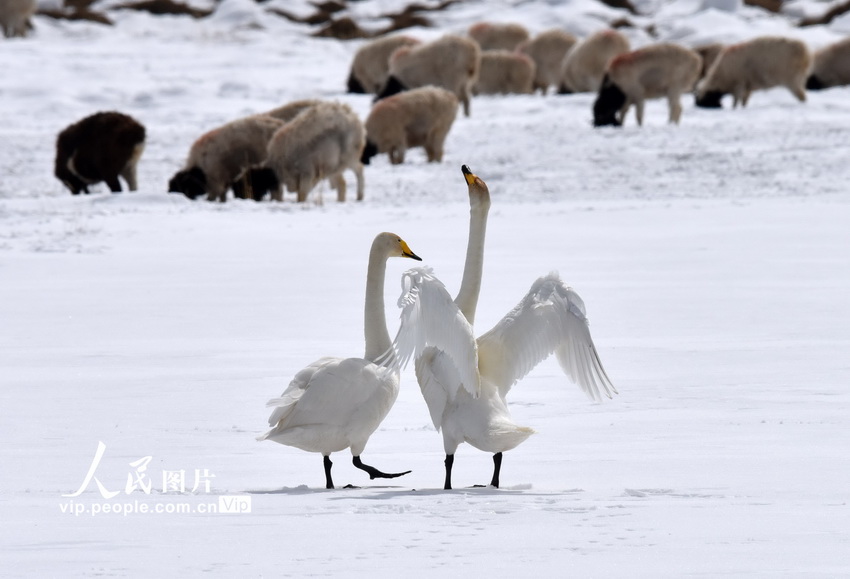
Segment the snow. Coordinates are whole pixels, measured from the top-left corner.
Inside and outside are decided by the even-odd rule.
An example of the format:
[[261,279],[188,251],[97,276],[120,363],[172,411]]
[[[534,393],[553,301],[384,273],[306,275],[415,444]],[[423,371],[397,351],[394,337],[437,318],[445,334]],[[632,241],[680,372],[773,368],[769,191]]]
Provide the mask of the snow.
[[[0,42],[0,422],[2,574],[8,577],[149,576],[343,576],[524,575],[592,577],[779,576],[835,577],[848,575],[850,316],[849,87],[811,93],[802,105],[783,89],[755,93],[746,110],[698,111],[687,97],[681,126],[666,126],[666,103],[649,102],[643,127],[591,128],[592,95],[475,97],[470,118],[457,118],[441,164],[427,164],[422,150],[412,150],[405,165],[391,166],[384,155],[366,169],[366,201],[340,204],[324,185],[324,203],[193,202],[164,191],[197,135],[226,121],[306,96],[346,101],[365,118],[371,98],[343,93],[351,57],[360,43],[312,39],[304,28],[268,14],[248,0],[227,0],[216,16],[200,21],[111,10],[116,27],[36,18],[32,37]],[[493,197],[477,326],[486,331],[519,301],[537,277],[555,269],[585,300],[596,347],[620,395],[594,405],[548,359],[513,389],[508,399],[515,421],[538,432],[504,458],[501,489],[470,487],[490,480],[492,457],[463,444],[454,463],[454,491],[443,491],[443,449],[410,369],[403,372],[399,400],[364,452],[364,461],[386,471],[414,471],[391,481],[369,481],[344,452],[333,455],[335,482],[362,488],[326,491],[319,456],[254,438],[266,429],[267,400],[279,395],[295,372],[323,355],[361,355],[365,264],[373,235],[388,229],[402,236],[453,292],[459,287],[467,234],[468,204],[460,164],[467,164],[489,184]],[[91,196],[71,197],[52,174],[55,137],[62,127],[104,108],[129,113],[146,125],[149,139],[140,164],[140,192],[111,195],[102,183]],[[655,16],[634,18],[687,45],[773,33],[800,37],[816,48],[841,37],[836,27],[793,28],[791,20],[744,6],[734,11],[701,10],[699,2],[654,3]],[[566,2],[465,2],[433,17],[439,29],[410,31],[424,39],[487,18],[525,23],[533,32],[572,21],[581,32],[618,12],[590,1]],[[401,273],[414,262],[390,260],[385,297],[391,334],[397,326]],[[230,497],[251,498],[250,514],[203,514],[198,508]],[[94,475],[116,498],[103,499],[94,481],[75,498],[101,441],[106,449]],[[95,508],[159,508],[188,504],[194,513],[91,513]],[[181,471],[193,493],[163,493],[163,474]],[[377,15],[400,5],[384,0],[352,3],[352,12]],[[149,495],[134,483],[140,474],[153,484]],[[292,12],[310,13],[308,2],[293,2]],[[631,31],[635,43],[650,42],[646,33]]]

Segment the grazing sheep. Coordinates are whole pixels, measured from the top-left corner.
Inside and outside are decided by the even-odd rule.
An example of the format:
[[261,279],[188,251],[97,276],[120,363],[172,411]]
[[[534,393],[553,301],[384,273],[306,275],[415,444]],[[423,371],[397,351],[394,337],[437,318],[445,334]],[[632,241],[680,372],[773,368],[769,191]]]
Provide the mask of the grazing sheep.
[[315,99],[304,99],[302,100],[297,100],[263,113],[261,115],[272,117],[280,120],[286,122],[293,120],[297,115],[306,109],[321,103],[322,101]]
[[711,67],[725,46],[723,43],[712,43],[710,44],[700,46],[693,49],[702,59],[702,65],[700,74],[700,78],[704,78]]
[[535,73],[535,65],[531,58],[521,53],[502,50],[485,51],[481,55],[479,77],[472,90],[473,94],[528,94],[533,92],[533,85]]
[[132,117],[117,112],[99,112],[85,118],[63,130],[58,136],[56,144],[55,175],[75,196],[81,192],[90,193],[87,186],[104,180],[112,192],[120,192],[122,188],[118,176],[123,177],[130,191],[137,190],[136,167],[145,145],[145,128]]
[[468,31],[469,37],[473,39],[480,47],[481,51],[496,50],[512,50],[516,49],[518,45],[527,40],[530,36],[528,31],[524,26],[514,23],[504,23],[504,24],[484,22],[479,22],[471,26]]
[[357,199],[362,201],[364,191],[363,166],[360,160],[365,144],[365,128],[357,115],[347,104],[326,102],[307,109],[277,131],[268,143],[266,160],[260,165],[246,170],[238,179],[251,189],[256,197],[261,197],[270,191],[274,200],[283,201],[283,184],[290,192],[296,192],[298,201],[302,203],[320,180],[328,179],[338,194],[338,202],[346,201],[346,186],[343,174],[346,169],[354,170],[357,180]]
[[379,100],[405,90],[431,85],[441,87],[455,94],[463,104],[465,117],[470,115],[471,90],[478,77],[481,52],[477,44],[472,40],[452,35],[447,35],[432,42],[412,47],[408,46],[397,49],[390,57],[390,74],[386,83],[375,100]]
[[389,58],[395,50],[403,46],[413,46],[421,43],[414,37],[400,35],[383,37],[365,44],[358,49],[353,59],[347,84],[349,93],[377,94],[384,85],[389,74]]
[[534,91],[540,89],[545,96],[550,86],[557,86],[560,80],[562,63],[566,55],[577,42],[576,37],[560,29],[552,29],[540,33],[532,39],[521,43],[517,50],[529,56],[535,63]]
[[190,150],[184,169],[175,174],[168,184],[170,192],[183,193],[192,200],[206,193],[208,200],[226,201],[226,193],[233,180],[246,168],[263,161],[266,157],[268,143],[274,133],[287,123],[275,118],[262,115],[255,115],[233,121],[206,133],[196,140]]
[[35,13],[37,6],[37,0],[0,0],[0,23],[5,37],[9,38],[14,37],[25,37],[28,30],[30,17]]
[[733,96],[733,109],[740,102],[742,106],[746,106],[752,91],[782,86],[789,89],[799,101],[806,102],[805,86],[812,59],[809,51],[804,43],[798,40],[782,37],[768,36],[725,47],[707,73],[705,78],[697,84],[696,97],[696,105],[705,108],[721,108],[721,98],[730,92]]
[[367,138],[361,159],[364,164],[369,164],[371,157],[381,153],[388,153],[391,164],[399,164],[404,162],[405,153],[408,148],[424,146],[429,162],[442,162],[445,139],[456,117],[459,100],[453,93],[437,87],[424,87],[401,93],[382,100],[374,105],[365,123]]
[[817,90],[837,86],[850,85],[850,37],[820,49],[814,54],[812,70],[805,87],[810,90]]
[[583,41],[572,48],[566,55],[562,64],[559,94],[565,94],[583,92],[594,92],[598,91],[608,66],[612,59],[619,55],[630,51],[630,45],[628,39],[621,33],[612,29],[606,29],[593,34]]
[[621,127],[631,103],[635,105],[638,126],[642,125],[645,100],[666,97],[669,104],[669,121],[678,124],[682,110],[680,99],[683,93],[691,91],[698,78],[701,62],[700,57],[693,51],[675,44],[661,43],[618,56],[610,64],[593,107],[594,117],[594,126],[616,125]]

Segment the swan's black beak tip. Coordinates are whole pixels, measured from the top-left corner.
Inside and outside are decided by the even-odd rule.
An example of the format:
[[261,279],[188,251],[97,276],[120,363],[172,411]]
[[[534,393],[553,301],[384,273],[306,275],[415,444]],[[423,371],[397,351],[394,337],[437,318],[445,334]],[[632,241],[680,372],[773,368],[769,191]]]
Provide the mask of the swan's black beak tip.
[[464,164],[461,169],[464,176],[469,175],[473,174],[472,173],[468,166]]

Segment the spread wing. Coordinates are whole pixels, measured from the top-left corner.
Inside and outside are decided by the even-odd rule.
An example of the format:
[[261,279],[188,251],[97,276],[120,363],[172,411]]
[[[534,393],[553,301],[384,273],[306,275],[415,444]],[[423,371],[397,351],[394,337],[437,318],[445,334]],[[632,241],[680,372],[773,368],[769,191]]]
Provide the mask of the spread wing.
[[[440,352],[440,363],[444,366],[452,366],[451,380],[445,379],[440,383],[449,399],[453,399],[461,386],[473,396],[478,396],[480,388],[477,347],[472,328],[442,283],[434,276],[431,268],[424,267],[410,269],[402,275],[402,294],[398,302],[401,309],[401,324],[393,345],[400,365],[405,366],[413,356],[417,361],[417,374],[423,353],[429,348]],[[428,357],[433,358],[438,355],[433,352]]]
[[535,280],[530,290],[520,303],[489,331],[478,339],[479,369],[482,377],[496,383],[503,398],[513,385],[554,352],[563,370],[592,399],[600,402],[602,394],[610,398],[616,390],[605,372],[591,337],[583,302],[576,292],[566,286],[555,272]]

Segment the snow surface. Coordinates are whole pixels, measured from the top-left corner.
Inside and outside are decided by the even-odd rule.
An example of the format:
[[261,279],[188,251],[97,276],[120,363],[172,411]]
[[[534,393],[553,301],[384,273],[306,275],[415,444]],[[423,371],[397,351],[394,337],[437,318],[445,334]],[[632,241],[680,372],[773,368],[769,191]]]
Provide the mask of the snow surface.
[[[426,164],[422,150],[410,151],[406,165],[390,167],[384,155],[366,169],[366,201],[337,204],[325,185],[323,205],[192,202],[164,191],[197,135],[224,122],[304,97],[339,99],[366,116],[371,98],[343,93],[349,62],[359,43],[312,39],[305,28],[269,15],[248,0],[225,0],[218,14],[201,21],[112,10],[116,27],[36,18],[32,37],[0,42],[0,474],[0,561],[3,577],[148,576],[365,576],[718,577],[838,577],[850,575],[850,393],[850,201],[850,87],[814,93],[801,105],[784,89],[756,93],[745,110],[697,111],[687,97],[681,127],[666,125],[666,103],[649,102],[644,127],[596,130],[590,126],[593,95],[475,97],[470,118],[459,117],[449,136],[443,164]],[[489,183],[493,197],[478,325],[484,331],[512,308],[538,276],[557,269],[586,302],[594,341],[620,395],[597,406],[566,380],[553,359],[538,366],[508,397],[515,420],[538,433],[504,457],[501,489],[467,487],[490,480],[492,457],[463,444],[456,456],[453,491],[443,491],[443,450],[410,369],[404,372],[399,400],[366,449],[364,461],[385,470],[414,470],[400,480],[369,481],[344,452],[333,455],[335,481],[362,487],[325,491],[320,456],[253,438],[266,429],[266,400],[279,395],[295,372],[322,355],[362,355],[362,313],[367,251],[376,232],[398,232],[453,291],[460,282],[468,220],[464,162]],[[66,125],[104,108],[121,110],[139,119],[149,129],[137,193],[111,195],[101,183],[90,196],[72,197],[52,175],[55,136]],[[632,19],[686,45],[772,33],[803,38],[814,48],[840,38],[840,27],[793,28],[793,19],[751,9],[703,10],[701,1],[638,2],[655,14]],[[434,17],[439,29],[410,31],[425,39],[485,19],[521,21],[535,32],[556,25],[587,34],[618,12],[586,0],[570,2],[464,2]],[[395,333],[400,274],[413,263],[394,259],[388,264],[387,316]],[[233,496],[251,499],[251,514],[201,514],[200,506]],[[91,514],[96,507],[159,508],[186,503],[196,513]],[[118,497],[103,499],[94,481],[74,498],[100,442],[107,446],[94,476]],[[163,493],[163,475],[181,470],[196,493]],[[358,17],[375,16],[400,3],[371,0],[351,4]],[[269,2],[308,14],[308,2]],[[152,483],[151,495],[131,484],[128,474]],[[817,4],[794,3],[797,13],[817,13]],[[651,40],[644,32],[631,31],[636,46]]]

